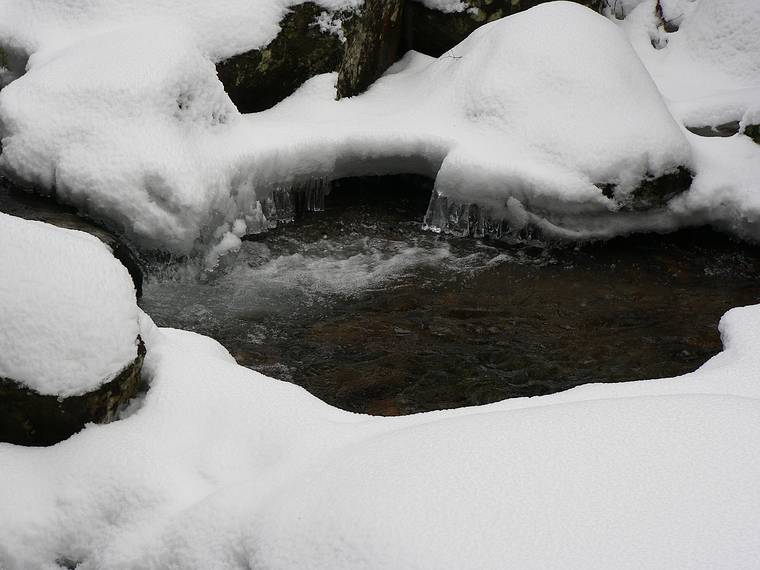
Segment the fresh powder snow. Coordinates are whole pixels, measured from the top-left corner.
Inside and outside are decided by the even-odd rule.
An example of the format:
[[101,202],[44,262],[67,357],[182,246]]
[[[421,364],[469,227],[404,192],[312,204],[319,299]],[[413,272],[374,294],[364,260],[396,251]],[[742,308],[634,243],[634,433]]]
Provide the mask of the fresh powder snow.
[[113,256],[109,248],[93,236],[82,232],[63,229],[40,222],[26,221],[0,212],[0,377],[16,381],[44,395],[69,396],[90,392],[115,376],[137,357],[138,314],[133,283],[127,271]]

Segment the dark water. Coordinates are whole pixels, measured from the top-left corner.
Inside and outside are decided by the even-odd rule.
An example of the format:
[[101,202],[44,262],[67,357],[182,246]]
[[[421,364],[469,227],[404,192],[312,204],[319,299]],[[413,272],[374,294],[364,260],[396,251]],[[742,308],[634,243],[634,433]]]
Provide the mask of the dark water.
[[245,246],[210,274],[184,276],[181,267],[154,267],[141,304],[158,324],[193,330],[216,338],[245,366],[300,385],[327,402],[348,410],[390,415],[491,402],[509,397],[544,394],[589,382],[614,382],[676,375],[693,370],[721,349],[717,326],[720,316],[731,307],[756,303],[760,298],[760,250],[708,230],[691,230],[665,236],[637,236],[578,247],[547,247],[535,244],[500,246],[471,239],[447,239],[419,230],[429,192],[410,192],[401,178],[335,190],[326,202],[327,211],[308,215]]

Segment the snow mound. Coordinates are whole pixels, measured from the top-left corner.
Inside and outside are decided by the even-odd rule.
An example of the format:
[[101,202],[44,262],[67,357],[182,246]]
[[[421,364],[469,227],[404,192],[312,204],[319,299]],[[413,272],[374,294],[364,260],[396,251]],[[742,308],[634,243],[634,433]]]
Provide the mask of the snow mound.
[[110,250],[97,239],[87,234],[0,214],[0,364],[0,377],[16,380],[44,395],[71,396],[91,391],[117,374],[137,356],[138,312],[133,284],[128,272],[111,254]]
[[678,26],[677,31],[666,33],[655,13],[655,0],[645,0],[638,5],[621,24],[639,55],[678,117],[689,126],[718,125],[734,121],[747,121],[749,113],[760,122],[760,40],[756,32],[760,23],[760,4],[754,0],[729,0],[722,2],[707,0],[662,0],[663,16],[670,23]]
[[[615,234],[621,230],[611,217],[642,179],[660,176],[690,164],[690,148],[634,53],[612,22],[586,8],[570,2],[553,2],[484,26],[437,61],[412,53],[362,96],[336,102],[332,74],[314,78],[292,97],[269,111],[241,118],[221,89],[209,55],[219,52],[210,39],[212,29],[236,45],[243,41],[238,26],[220,32],[218,15],[204,22],[197,4],[170,24],[156,16],[163,8],[146,9],[142,22],[127,8],[114,8],[113,14],[129,13],[123,26],[115,26],[110,2],[89,0],[68,11],[46,2],[34,3],[42,16],[22,24],[28,47],[43,46],[31,57],[27,73],[0,92],[0,130],[4,149],[0,165],[97,217],[106,219],[139,244],[181,253],[212,249],[210,258],[238,245],[241,233],[265,230],[276,215],[267,200],[275,193],[317,178],[413,172],[437,176],[437,191],[458,201],[481,203],[500,215],[527,208],[539,218],[565,216],[544,228],[573,238]],[[604,196],[596,184],[616,185],[615,201]],[[603,222],[573,219],[581,213],[605,217]],[[233,2],[223,18],[233,18],[240,4]]]
[[436,85],[426,103],[440,101],[438,120],[447,117],[452,127],[469,131],[444,162],[437,189],[464,202],[471,193],[478,203],[491,196],[494,203],[504,205],[511,195],[529,204],[548,207],[556,200],[572,204],[563,206],[564,211],[614,208],[594,184],[615,184],[622,195],[632,192],[645,178],[662,176],[690,162],[689,146],[643,66],[614,25],[585,7],[569,2],[553,2],[484,26],[420,74],[420,84]]

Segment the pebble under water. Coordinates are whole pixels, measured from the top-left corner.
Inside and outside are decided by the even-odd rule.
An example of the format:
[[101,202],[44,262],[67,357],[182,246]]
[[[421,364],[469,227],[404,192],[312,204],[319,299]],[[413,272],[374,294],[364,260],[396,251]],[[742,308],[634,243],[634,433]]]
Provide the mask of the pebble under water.
[[178,265],[151,263],[141,304],[159,325],[192,330],[215,338],[227,347],[240,364],[301,386],[328,403],[351,411],[391,415],[487,403],[511,397],[546,394],[590,382],[614,382],[672,376],[692,371],[722,349],[717,321],[731,307],[757,303],[760,298],[760,250],[704,228],[667,235],[641,235],[579,246],[507,245],[469,239],[450,239],[420,230],[429,192],[401,177],[338,182],[326,202],[326,211],[308,214],[253,241],[245,241],[239,253],[226,256],[215,271],[200,274]]

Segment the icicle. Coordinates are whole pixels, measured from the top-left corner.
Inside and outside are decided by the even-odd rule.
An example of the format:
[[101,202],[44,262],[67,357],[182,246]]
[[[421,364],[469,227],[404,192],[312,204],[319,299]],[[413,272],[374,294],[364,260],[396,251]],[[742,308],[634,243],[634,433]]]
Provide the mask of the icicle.
[[436,191],[433,191],[423,223],[424,230],[460,237],[470,237],[514,241],[533,240],[534,228],[527,224],[527,214],[517,200],[510,198],[507,204],[507,213],[505,217],[495,217],[489,209],[478,205],[469,203],[461,204],[450,199]]

